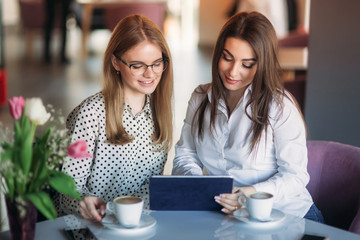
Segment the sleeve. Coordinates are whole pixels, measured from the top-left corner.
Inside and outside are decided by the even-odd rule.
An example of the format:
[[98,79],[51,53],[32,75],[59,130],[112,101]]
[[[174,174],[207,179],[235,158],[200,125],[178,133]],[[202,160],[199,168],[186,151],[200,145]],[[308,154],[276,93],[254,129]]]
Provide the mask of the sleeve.
[[258,191],[267,191],[272,193],[275,195],[275,199],[287,199],[290,197],[294,197],[304,192],[306,186],[309,181],[309,175],[307,171],[307,164],[308,160],[307,156],[306,137],[306,133],[305,124],[301,114],[295,104],[286,98],[283,112],[277,120],[272,123],[273,134],[274,138],[273,140],[274,144],[276,161],[278,166],[278,170],[277,173],[267,180],[254,185],[254,188]]
[[[74,142],[81,139],[86,140],[89,152],[93,154],[95,159],[95,155],[96,143],[98,138],[99,120],[98,122],[99,117],[94,106],[84,102],[70,113],[67,120],[67,127],[69,131],[71,142]],[[77,189],[81,196],[87,196],[94,195],[87,189],[87,181],[91,173],[91,169],[94,159],[87,158],[83,159],[76,159],[69,157],[67,157],[64,162],[62,169],[63,172],[71,176],[75,181]],[[60,204],[63,211],[68,214],[79,214],[79,201],[71,197],[64,195],[60,195]]]
[[190,102],[189,100],[186,116],[182,130],[180,139],[175,146],[175,157],[173,163],[172,175],[204,175],[202,170],[203,166],[197,154],[196,146],[194,141],[194,137],[192,133],[192,121],[199,104],[195,103],[199,101],[199,94],[195,92],[198,90],[195,90],[191,97]]
[[164,167],[166,160],[168,156],[166,149],[163,149],[155,159],[154,162],[158,162],[159,163],[158,167],[156,167],[152,170],[151,174],[142,184],[136,191],[134,194],[134,196],[142,198],[144,202],[144,207],[145,209],[149,209],[150,205],[150,200],[149,195],[150,191],[149,189],[150,181],[150,177],[153,176],[159,175],[163,175]]

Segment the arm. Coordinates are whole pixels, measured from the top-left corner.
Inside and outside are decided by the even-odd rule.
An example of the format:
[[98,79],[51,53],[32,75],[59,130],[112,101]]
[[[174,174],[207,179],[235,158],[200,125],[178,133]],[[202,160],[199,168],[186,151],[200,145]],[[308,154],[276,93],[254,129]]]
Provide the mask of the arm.
[[[276,161],[277,171],[274,175],[263,181],[250,186],[240,188],[240,192],[231,194],[222,194],[214,199],[226,208],[223,211],[227,213],[231,213],[237,208],[242,207],[237,202],[238,197],[242,194],[247,194],[253,191],[262,191],[272,193],[275,198],[275,202],[279,202],[285,199],[293,199],[306,191],[305,187],[309,180],[309,176],[307,172],[307,153],[305,131],[305,127],[301,115],[294,104],[287,99],[285,101],[284,111],[282,115],[272,112],[270,117],[271,121],[271,125],[268,129],[268,135],[267,144],[272,144],[271,148],[274,152],[274,161]],[[265,146],[264,144],[260,150]]]
[[166,151],[168,149],[162,149],[156,157],[155,156],[153,160],[150,161],[153,163],[159,163],[158,167],[155,166],[158,164],[153,164],[151,170],[151,172],[149,172],[148,176],[139,188],[134,192],[134,196],[142,198],[144,202],[144,207],[145,209],[149,209],[149,204],[150,204],[149,200],[149,196],[150,190],[149,192],[150,178],[152,176],[163,175],[164,167],[168,154]]
[[284,111],[280,118],[275,118],[276,120],[271,124],[273,128],[275,155],[277,166],[277,173],[266,181],[255,184],[254,187],[257,191],[267,191],[275,195],[275,202],[281,199],[293,198],[298,194],[303,192],[309,180],[309,175],[307,171],[307,164],[308,160],[307,156],[306,137],[306,132],[304,123],[301,115],[295,105],[289,100],[285,98],[285,102]]
[[195,94],[196,90],[192,95],[188,105],[186,116],[182,130],[180,139],[175,146],[175,157],[173,163],[172,175],[203,175],[202,171],[203,165],[198,157],[195,143],[191,128],[192,128],[192,121],[197,108],[199,104],[195,103],[200,101],[199,94]]
[[[86,140],[89,152],[94,153],[94,157],[95,159],[95,151],[98,129],[99,126],[98,117],[95,110],[85,102],[74,109],[69,115],[67,121],[67,128],[69,129],[69,133],[71,137],[71,142],[81,139]],[[64,162],[62,171],[74,178],[77,188],[77,189],[81,196],[90,196],[92,195],[87,188],[87,180],[91,173],[91,168],[94,159],[75,159],[67,157]],[[80,210],[79,207],[81,202],[65,195],[60,195],[60,203],[64,212],[68,214],[79,214]],[[92,116],[91,118],[87,116]]]

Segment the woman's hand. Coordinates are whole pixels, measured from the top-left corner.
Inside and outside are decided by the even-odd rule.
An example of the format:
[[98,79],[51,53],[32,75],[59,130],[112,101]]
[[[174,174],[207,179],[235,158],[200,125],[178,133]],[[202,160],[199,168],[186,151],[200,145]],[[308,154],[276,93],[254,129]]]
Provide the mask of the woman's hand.
[[234,187],[231,194],[220,194],[219,196],[215,196],[215,201],[224,207],[224,208],[220,210],[224,212],[224,213],[231,214],[238,209],[239,209],[244,205],[241,205],[238,201],[239,196],[244,195],[246,195],[251,192],[253,192],[256,190],[251,186],[247,187]]
[[80,212],[83,218],[88,220],[95,221],[101,221],[102,219],[105,215],[106,206],[106,202],[102,199],[94,196],[85,196],[81,202],[80,203]]

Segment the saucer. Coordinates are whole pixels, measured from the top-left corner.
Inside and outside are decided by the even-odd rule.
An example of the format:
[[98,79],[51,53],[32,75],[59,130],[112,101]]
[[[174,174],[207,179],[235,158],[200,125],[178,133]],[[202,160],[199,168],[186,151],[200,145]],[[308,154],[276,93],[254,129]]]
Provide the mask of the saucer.
[[131,228],[127,228],[118,223],[118,221],[115,216],[116,215],[111,214],[109,215],[107,214],[102,220],[102,224],[107,228],[123,233],[140,233],[145,231],[153,227],[156,223],[156,221],[151,215],[143,214],[142,215],[138,226]]
[[243,208],[238,210],[233,213],[234,217],[243,222],[249,224],[257,226],[274,226],[283,221],[285,217],[285,214],[281,211],[276,209],[272,209],[271,215],[270,218],[272,220],[266,221],[259,221],[255,219],[250,218],[250,217],[246,208]]

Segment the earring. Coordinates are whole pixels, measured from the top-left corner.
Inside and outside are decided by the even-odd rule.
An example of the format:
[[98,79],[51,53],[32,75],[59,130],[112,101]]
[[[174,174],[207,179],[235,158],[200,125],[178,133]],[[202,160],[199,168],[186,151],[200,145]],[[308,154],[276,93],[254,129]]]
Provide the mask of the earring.
[[116,71],[117,75],[120,75],[120,71]]

